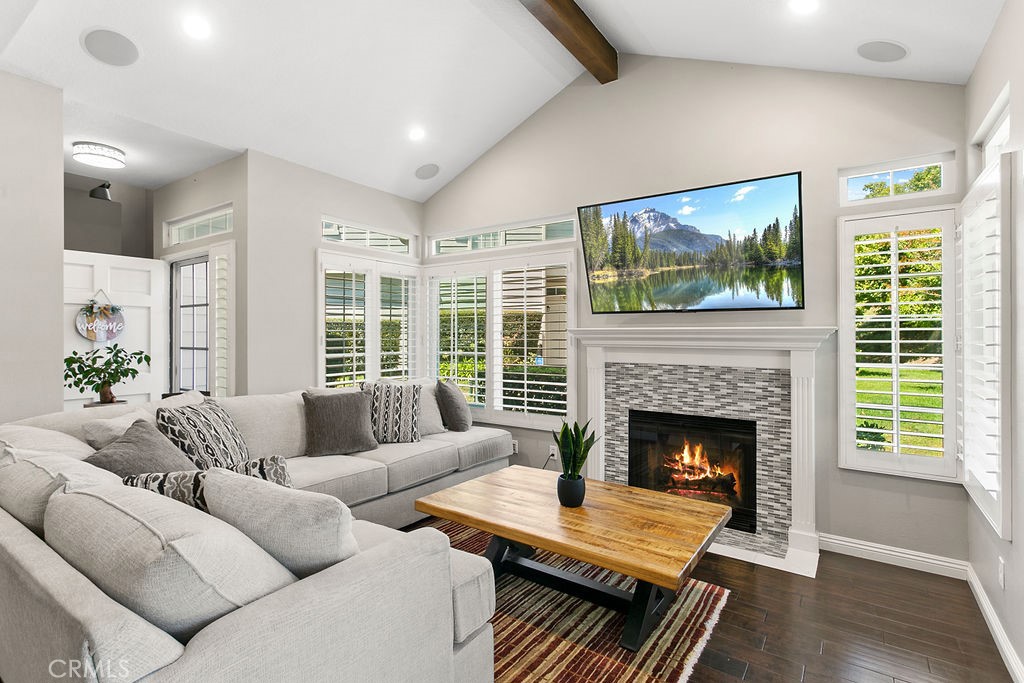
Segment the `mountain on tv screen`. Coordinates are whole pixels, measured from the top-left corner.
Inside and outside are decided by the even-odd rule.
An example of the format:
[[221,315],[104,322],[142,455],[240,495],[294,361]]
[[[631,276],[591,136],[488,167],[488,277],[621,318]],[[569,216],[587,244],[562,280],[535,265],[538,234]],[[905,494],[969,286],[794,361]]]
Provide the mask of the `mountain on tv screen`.
[[593,313],[622,313],[771,309],[800,309],[804,307],[802,237],[801,173],[793,173],[582,207],[578,211]]

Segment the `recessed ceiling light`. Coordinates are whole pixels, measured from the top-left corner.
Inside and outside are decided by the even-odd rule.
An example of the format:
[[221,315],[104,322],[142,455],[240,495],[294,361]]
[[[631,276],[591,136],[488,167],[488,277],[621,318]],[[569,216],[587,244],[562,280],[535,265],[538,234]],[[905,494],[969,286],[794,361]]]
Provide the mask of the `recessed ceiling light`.
[[83,49],[90,55],[102,63],[117,67],[128,66],[136,62],[140,56],[137,46],[127,37],[117,32],[105,29],[95,29],[83,35],[81,42]]
[[81,141],[77,141],[72,144],[72,158],[81,163],[101,168],[114,169],[124,168],[126,164],[126,156],[125,152],[117,148],[100,143]]
[[194,14],[190,14],[185,17],[182,22],[183,29],[188,36],[197,40],[206,40],[211,34],[211,27],[208,21],[201,16]]
[[434,177],[439,173],[440,168],[437,164],[429,163],[431,164],[426,164],[416,169],[415,174],[416,178],[423,180],[428,180]]
[[909,53],[909,49],[905,46],[897,42],[888,40],[879,40],[866,42],[860,45],[857,50],[858,54],[865,59],[872,61],[885,63],[898,61],[905,58]]
[[801,15],[808,15],[816,12],[819,8],[820,4],[819,0],[789,0],[789,7],[792,12]]
[[410,140],[415,141],[419,141],[425,139],[425,130],[419,126],[415,126],[410,129],[408,135]]

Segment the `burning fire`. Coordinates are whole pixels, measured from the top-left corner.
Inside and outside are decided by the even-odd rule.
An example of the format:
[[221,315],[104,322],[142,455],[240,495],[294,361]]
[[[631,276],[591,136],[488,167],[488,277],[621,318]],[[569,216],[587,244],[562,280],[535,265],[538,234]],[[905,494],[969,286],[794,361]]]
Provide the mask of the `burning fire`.
[[711,463],[706,454],[702,443],[691,444],[688,439],[684,439],[682,450],[670,455],[664,456],[664,467],[668,468],[671,485],[669,492],[685,495],[692,491],[704,491],[736,496],[740,496],[739,471],[728,465],[724,466]]

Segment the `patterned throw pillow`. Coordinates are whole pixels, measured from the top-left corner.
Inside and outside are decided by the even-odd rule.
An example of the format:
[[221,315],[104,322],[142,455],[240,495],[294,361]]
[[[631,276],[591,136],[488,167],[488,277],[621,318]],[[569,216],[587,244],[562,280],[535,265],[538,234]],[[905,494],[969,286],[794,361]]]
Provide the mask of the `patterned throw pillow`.
[[371,394],[371,423],[374,437],[378,443],[406,443],[421,441],[418,425],[422,385],[401,385],[376,382],[362,384],[363,390]]
[[216,401],[206,400],[202,404],[175,408],[158,408],[157,413],[157,427],[201,470],[217,467],[228,468],[249,460],[248,450],[242,437],[230,417]]
[[[150,490],[208,513],[205,497],[205,483],[207,471],[202,470],[161,473],[149,473],[127,476],[122,480],[125,485]],[[286,459],[280,456],[272,456],[265,458],[243,462],[229,468],[225,468],[237,473],[258,478],[287,487],[291,487],[291,479],[287,469]]]

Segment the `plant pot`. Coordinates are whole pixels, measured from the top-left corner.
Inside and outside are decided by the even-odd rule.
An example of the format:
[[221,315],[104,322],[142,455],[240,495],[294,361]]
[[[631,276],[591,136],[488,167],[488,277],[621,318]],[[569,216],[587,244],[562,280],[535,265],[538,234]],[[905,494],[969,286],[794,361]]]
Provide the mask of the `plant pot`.
[[100,403],[108,404],[116,402],[116,398],[112,391],[112,388],[110,384],[105,384],[101,386],[99,394]]
[[558,476],[557,485],[557,493],[560,504],[565,507],[580,507],[583,503],[585,495],[585,479],[581,477],[577,479],[567,479],[564,474]]

